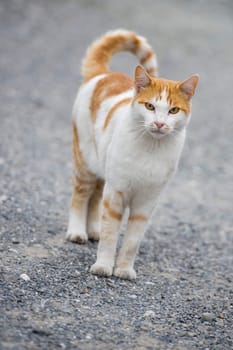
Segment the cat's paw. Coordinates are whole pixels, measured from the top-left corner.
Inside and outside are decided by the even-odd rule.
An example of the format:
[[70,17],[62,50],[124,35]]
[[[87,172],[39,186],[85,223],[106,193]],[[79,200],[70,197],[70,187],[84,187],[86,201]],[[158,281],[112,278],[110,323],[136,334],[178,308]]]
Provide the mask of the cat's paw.
[[68,230],[66,235],[66,239],[72,242],[78,243],[79,244],[83,244],[87,243],[88,239],[87,234],[85,233],[79,233],[71,231]]
[[124,279],[132,280],[136,279],[136,271],[132,268],[126,268],[116,267],[113,274],[114,274],[114,276]]
[[91,273],[96,275],[108,277],[112,275],[113,269],[112,267],[105,264],[96,262],[96,263],[91,266],[90,271]]
[[88,238],[91,240],[98,241],[99,239],[100,233],[97,231],[89,231],[88,234]]
[[88,238],[91,240],[97,240],[95,241],[99,240],[100,234],[100,223],[97,221],[93,221],[89,220],[88,225]]

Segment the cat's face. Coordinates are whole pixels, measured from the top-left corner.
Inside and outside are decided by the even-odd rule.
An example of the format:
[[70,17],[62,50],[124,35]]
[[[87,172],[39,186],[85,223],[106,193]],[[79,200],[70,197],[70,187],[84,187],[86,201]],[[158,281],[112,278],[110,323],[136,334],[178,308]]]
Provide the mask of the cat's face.
[[136,92],[133,104],[134,113],[139,129],[149,134],[155,138],[160,139],[168,135],[174,134],[183,129],[187,125],[190,113],[191,103],[191,99],[195,91],[196,86],[198,82],[198,76],[193,76],[182,82],[178,82],[169,80],[150,77],[141,66],[137,66],[135,74],[135,84]]

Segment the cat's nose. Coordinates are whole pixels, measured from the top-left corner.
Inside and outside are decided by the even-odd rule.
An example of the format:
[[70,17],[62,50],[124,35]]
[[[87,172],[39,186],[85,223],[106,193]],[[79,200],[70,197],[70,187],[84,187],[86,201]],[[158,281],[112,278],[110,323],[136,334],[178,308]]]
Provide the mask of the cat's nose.
[[155,121],[154,124],[154,126],[155,124],[158,129],[162,128],[165,124],[161,122]]

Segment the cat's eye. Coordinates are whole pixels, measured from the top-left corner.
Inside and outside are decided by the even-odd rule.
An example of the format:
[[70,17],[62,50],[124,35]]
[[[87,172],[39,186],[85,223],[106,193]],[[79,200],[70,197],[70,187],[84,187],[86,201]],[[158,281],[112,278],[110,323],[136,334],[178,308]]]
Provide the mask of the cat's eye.
[[148,102],[146,102],[145,105],[146,108],[151,111],[154,111],[155,109],[154,105]]
[[177,114],[180,110],[180,108],[178,107],[174,107],[169,110],[169,114]]

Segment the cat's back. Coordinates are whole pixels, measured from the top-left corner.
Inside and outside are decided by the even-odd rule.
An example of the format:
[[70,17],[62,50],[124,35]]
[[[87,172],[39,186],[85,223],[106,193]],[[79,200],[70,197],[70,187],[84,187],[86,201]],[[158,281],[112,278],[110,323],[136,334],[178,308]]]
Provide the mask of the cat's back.
[[106,157],[106,150],[111,139],[114,128],[114,125],[117,121],[117,112],[126,105],[131,102],[133,95],[133,80],[125,74],[113,72],[108,72],[110,73],[98,75],[91,79],[83,83],[78,92],[73,109],[73,120],[76,125],[80,144],[80,148],[86,161],[90,167],[92,171],[103,177],[103,168]]

